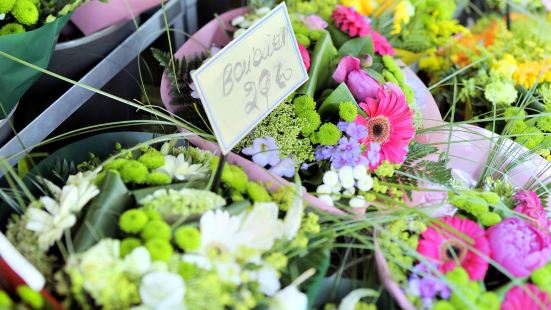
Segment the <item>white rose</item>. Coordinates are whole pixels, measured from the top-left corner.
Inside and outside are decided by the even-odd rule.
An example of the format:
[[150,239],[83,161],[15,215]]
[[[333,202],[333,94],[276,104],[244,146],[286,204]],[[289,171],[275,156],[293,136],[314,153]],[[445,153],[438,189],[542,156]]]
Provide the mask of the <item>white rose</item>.
[[177,274],[166,272],[152,272],[143,277],[139,291],[143,305],[150,307],[152,309],[160,310],[179,309],[186,309],[183,303],[185,292],[185,284],[182,278]]
[[370,175],[365,175],[367,176],[363,178],[358,180],[356,185],[360,191],[364,191],[365,192],[371,190],[373,185],[373,180]]
[[338,172],[339,177],[342,183],[343,182],[348,180],[352,180],[354,179],[353,174],[353,170],[351,166],[343,166]]
[[148,251],[145,247],[142,246],[135,249],[129,254],[125,257],[124,261],[127,271],[133,275],[140,276],[149,271],[151,267],[151,258]]

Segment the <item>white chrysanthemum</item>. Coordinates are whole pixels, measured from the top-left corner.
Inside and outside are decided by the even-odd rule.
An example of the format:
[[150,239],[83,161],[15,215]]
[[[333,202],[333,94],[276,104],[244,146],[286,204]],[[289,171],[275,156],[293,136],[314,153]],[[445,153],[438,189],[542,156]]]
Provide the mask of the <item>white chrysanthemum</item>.
[[215,268],[218,275],[222,281],[233,284],[237,285],[241,285],[241,280],[240,276],[241,272],[241,268],[240,265],[233,261],[217,261],[215,264]]
[[143,277],[139,291],[142,304],[152,309],[158,310],[181,309],[186,309],[184,304],[185,288],[185,284],[182,278],[176,274],[168,272],[152,272]]
[[373,184],[373,180],[371,176],[367,175],[363,178],[358,180],[356,184],[357,188],[361,191],[367,192],[368,191],[372,189]]
[[323,183],[327,185],[332,187],[338,184],[339,183],[339,179],[338,174],[334,171],[330,170],[326,172],[325,173],[323,177]]
[[192,164],[185,158],[183,154],[179,154],[177,157],[170,155],[165,155],[165,164],[161,167],[156,170],[167,174],[176,180],[181,181],[187,180],[193,177],[196,177],[204,175],[209,171],[204,165],[198,164]]
[[306,295],[298,290],[295,286],[291,285],[282,290],[276,294],[269,308],[271,310],[300,310],[307,309],[308,300]]
[[72,206],[76,204],[78,200],[77,189],[73,186],[65,186],[62,191],[59,202],[49,197],[41,197],[40,202],[45,209],[41,209],[34,207],[30,207],[27,211],[28,219],[26,228],[36,233],[38,237],[38,242],[41,249],[46,250],[62,237],[64,230],[72,227],[76,222],[76,217],[70,211]]
[[237,238],[241,224],[239,218],[231,216],[227,211],[221,210],[215,210],[204,213],[200,220],[201,244],[198,252],[206,256],[210,250],[214,249],[219,253],[233,253],[238,249],[239,241]]
[[93,183],[97,177],[98,173],[101,171],[101,167],[93,171],[80,172],[74,175],[69,176],[66,186],[74,186],[77,188],[77,192],[78,198],[77,203],[70,209],[74,212],[78,212],[92,199],[100,193],[99,188]]
[[341,182],[342,183],[346,181],[351,180],[353,181],[354,178],[353,169],[351,166],[345,166],[338,170],[338,172],[339,178]]
[[316,190],[317,193],[320,194],[331,194],[333,192],[332,187],[328,186],[330,185],[323,184],[319,186],[318,186]]

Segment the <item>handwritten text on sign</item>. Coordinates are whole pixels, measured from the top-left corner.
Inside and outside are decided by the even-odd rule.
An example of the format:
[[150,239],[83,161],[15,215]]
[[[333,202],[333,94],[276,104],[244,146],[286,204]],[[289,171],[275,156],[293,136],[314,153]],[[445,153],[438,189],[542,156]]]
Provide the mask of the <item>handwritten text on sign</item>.
[[214,56],[193,74],[193,79],[223,153],[226,154],[281,102],[308,79],[290,22],[285,4],[283,2],[261,20]]

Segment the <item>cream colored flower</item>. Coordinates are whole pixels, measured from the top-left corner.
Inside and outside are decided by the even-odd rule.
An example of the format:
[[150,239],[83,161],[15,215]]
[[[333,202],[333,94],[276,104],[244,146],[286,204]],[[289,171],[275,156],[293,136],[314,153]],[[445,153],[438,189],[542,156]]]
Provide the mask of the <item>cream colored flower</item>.
[[165,155],[165,164],[161,167],[156,170],[158,171],[166,173],[174,179],[181,181],[187,180],[193,177],[201,176],[205,175],[208,171],[207,167],[203,165],[199,164],[192,164],[185,158],[183,154],[179,154],[177,157],[170,155]]

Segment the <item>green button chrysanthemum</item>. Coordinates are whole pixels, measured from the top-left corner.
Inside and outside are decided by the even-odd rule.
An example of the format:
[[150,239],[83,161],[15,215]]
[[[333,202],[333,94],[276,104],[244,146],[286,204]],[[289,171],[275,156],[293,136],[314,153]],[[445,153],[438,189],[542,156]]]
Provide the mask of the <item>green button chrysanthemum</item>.
[[24,27],[20,24],[14,23],[9,23],[0,29],[0,36],[4,35],[8,35],[12,34],[21,33],[25,32],[25,31]]
[[0,13],[6,13],[10,12],[15,4],[16,0],[0,0]]
[[18,0],[12,9],[11,13],[21,24],[29,26],[33,25],[37,22],[39,17],[39,13],[37,8],[31,1],[25,0]]

